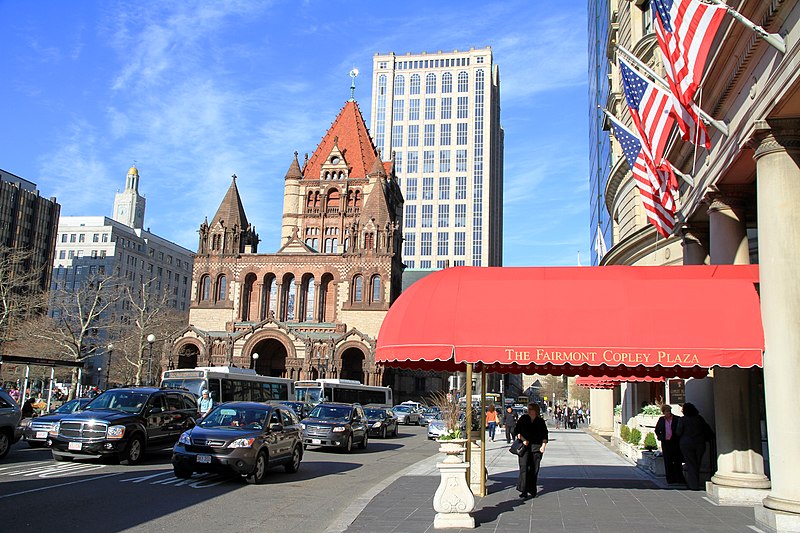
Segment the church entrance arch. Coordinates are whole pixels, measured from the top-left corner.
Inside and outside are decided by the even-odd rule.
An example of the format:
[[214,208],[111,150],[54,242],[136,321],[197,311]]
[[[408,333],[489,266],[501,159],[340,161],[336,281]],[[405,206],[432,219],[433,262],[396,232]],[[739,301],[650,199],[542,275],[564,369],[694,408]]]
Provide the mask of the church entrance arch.
[[[287,349],[281,341],[273,338],[267,338],[256,343],[250,355],[251,367],[255,369],[258,374],[267,376],[282,377],[286,376],[286,367]],[[254,354],[258,354],[257,359]]]
[[365,354],[359,349],[354,347],[350,347],[343,352],[341,357],[342,363],[340,375],[341,379],[351,379],[364,383],[365,373],[364,363],[365,361]]
[[187,343],[180,347],[177,356],[177,368],[180,369],[197,367],[198,360],[200,355],[200,349],[195,344]]

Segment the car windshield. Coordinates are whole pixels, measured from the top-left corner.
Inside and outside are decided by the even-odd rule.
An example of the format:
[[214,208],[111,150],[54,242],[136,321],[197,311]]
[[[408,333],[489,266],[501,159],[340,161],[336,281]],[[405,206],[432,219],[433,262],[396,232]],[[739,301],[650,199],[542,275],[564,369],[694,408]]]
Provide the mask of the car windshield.
[[410,408],[408,406],[404,406],[403,405],[399,406],[396,406],[393,408],[395,412],[396,411],[406,413],[410,412]]
[[195,397],[200,398],[203,389],[209,389],[206,380],[198,378],[188,379],[171,378],[162,380],[161,387],[163,388],[184,389],[193,393]]
[[222,405],[217,407],[200,422],[199,426],[205,428],[222,428],[236,430],[261,430],[265,427],[266,421],[266,417],[269,412],[267,408],[253,407],[241,407],[226,405]]
[[150,394],[126,390],[110,390],[102,393],[89,403],[86,407],[87,410],[108,409],[131,413],[136,413],[141,412],[148,400]]
[[75,399],[64,403],[58,408],[53,413],[60,414],[70,414],[80,410],[81,408],[81,399]]
[[381,419],[386,418],[386,412],[382,409],[366,408],[365,411],[366,416],[370,419]]
[[309,417],[311,418],[328,419],[338,421],[349,421],[351,411],[351,407],[324,405],[318,405],[310,412]]

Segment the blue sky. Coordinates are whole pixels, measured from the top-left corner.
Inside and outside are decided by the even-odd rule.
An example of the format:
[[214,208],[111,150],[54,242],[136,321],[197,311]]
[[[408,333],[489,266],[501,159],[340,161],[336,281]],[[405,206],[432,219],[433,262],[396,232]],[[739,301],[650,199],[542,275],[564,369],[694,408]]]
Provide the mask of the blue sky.
[[156,233],[195,251],[198,227],[205,217],[212,218],[235,172],[248,218],[261,236],[260,252],[273,252],[279,249],[283,179],[295,151],[311,154],[349,95],[349,69],[359,67],[356,96],[369,126],[372,57],[375,53],[436,51],[491,46],[501,74],[501,122],[505,130],[504,264],[508,266],[538,265],[572,265],[589,261],[586,4],[583,0],[547,1],[408,1],[390,5],[372,2],[306,1],[121,2],[84,0],[79,2],[0,0],[0,32],[3,36],[0,93],[0,168],[35,182],[44,197],[57,196],[63,215],[111,215],[115,191],[124,186],[125,173],[135,159],[141,175],[140,192],[148,198],[145,225]]

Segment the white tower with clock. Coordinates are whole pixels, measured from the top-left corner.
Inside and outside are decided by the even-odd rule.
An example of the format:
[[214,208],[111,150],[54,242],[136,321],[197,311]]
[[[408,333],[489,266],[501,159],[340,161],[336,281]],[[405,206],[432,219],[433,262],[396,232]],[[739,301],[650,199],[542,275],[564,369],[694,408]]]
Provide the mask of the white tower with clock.
[[138,169],[133,165],[128,171],[126,179],[126,185],[124,191],[116,193],[112,219],[135,229],[142,229],[143,227],[145,208],[145,198],[138,193],[139,176]]

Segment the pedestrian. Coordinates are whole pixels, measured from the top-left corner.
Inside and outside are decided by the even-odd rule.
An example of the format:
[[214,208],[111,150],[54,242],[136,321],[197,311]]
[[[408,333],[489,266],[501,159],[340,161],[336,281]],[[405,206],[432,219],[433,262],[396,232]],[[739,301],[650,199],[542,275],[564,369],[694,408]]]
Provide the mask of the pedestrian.
[[672,484],[685,483],[682,464],[682,456],[680,448],[680,437],[678,430],[680,417],[673,415],[670,404],[663,404],[661,408],[662,415],[657,422],[655,429],[655,435],[661,443],[662,454],[663,458],[667,484]]
[[487,408],[486,419],[489,436],[492,442],[495,440],[495,436],[498,419],[496,411],[494,404],[492,404]]
[[700,414],[696,407],[691,403],[684,403],[683,408],[683,414],[677,427],[677,431],[679,435],[680,449],[687,468],[686,482],[689,490],[700,490],[699,471],[706,447],[706,443],[712,439],[713,432],[708,424]]
[[33,397],[29,397],[24,403],[21,408],[21,418],[33,418],[35,409],[34,404],[35,401]]
[[214,402],[210,395],[209,391],[206,389],[202,389],[202,395],[198,403],[198,410],[200,417],[205,417],[212,409],[214,405]]
[[18,405],[20,402],[20,392],[18,388],[17,387],[13,387],[10,391],[9,393],[12,398]]
[[503,419],[503,426],[504,426],[507,444],[510,444],[512,438],[514,434],[514,429],[516,425],[517,421],[517,416],[510,405],[507,409]]
[[548,441],[548,432],[546,424],[540,416],[540,407],[535,403],[529,403],[527,410],[527,414],[520,417],[515,425],[515,437],[523,442],[526,449],[525,453],[519,457],[519,475],[517,485],[520,498],[536,497],[538,476],[540,463]]

